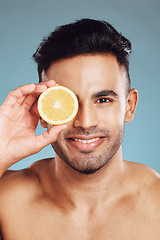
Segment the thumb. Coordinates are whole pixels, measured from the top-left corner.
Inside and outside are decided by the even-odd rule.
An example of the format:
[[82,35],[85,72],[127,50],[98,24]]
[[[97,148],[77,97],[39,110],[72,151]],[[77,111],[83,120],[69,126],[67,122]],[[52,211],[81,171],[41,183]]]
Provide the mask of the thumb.
[[54,126],[48,129],[48,130],[36,137],[37,139],[37,152],[38,152],[43,148],[48,145],[56,141],[59,134],[62,130],[66,128],[66,125],[60,125],[58,126]]

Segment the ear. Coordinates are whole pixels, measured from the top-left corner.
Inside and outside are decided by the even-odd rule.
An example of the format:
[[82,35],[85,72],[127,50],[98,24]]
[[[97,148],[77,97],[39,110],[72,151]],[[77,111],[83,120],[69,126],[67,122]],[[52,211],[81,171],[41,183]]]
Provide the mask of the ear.
[[133,120],[136,108],[138,101],[138,91],[135,89],[131,89],[129,93],[127,98],[126,109],[125,118],[125,122],[129,122]]
[[47,128],[47,122],[45,122],[41,117],[40,120],[40,124],[43,128]]

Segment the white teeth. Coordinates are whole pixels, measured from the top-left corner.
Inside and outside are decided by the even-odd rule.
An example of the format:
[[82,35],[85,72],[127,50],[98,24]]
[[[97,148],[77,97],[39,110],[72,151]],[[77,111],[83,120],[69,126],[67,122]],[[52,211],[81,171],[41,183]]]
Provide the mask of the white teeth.
[[99,137],[95,138],[89,140],[75,139],[73,139],[77,142],[84,143],[85,144],[89,143],[94,142],[100,139]]

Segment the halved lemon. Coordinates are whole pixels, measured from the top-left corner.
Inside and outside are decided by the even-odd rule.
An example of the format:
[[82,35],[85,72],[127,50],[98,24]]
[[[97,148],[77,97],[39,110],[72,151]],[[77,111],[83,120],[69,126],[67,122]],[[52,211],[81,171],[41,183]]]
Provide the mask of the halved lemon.
[[53,125],[60,125],[66,123],[70,121],[76,116],[78,109],[78,100],[74,92],[67,88],[63,86],[52,86],[44,91],[40,96],[38,100],[38,110],[41,117],[47,122]]

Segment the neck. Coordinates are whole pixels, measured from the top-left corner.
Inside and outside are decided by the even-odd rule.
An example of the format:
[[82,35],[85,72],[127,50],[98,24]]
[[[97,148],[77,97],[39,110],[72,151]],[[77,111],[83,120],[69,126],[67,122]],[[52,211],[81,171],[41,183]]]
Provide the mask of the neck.
[[[110,200],[116,197],[119,192],[122,182],[123,178],[123,167],[122,152],[120,148],[113,158],[103,167],[99,170],[93,174],[88,175],[82,174],[74,170],[70,167],[55,154],[55,165],[54,169],[55,173],[54,178],[58,187],[58,191],[60,191],[61,195],[68,196],[73,203],[76,203],[81,201],[85,202],[90,205],[93,203],[93,205],[99,202],[104,201],[104,198]],[[53,171],[52,174],[53,176]]]

